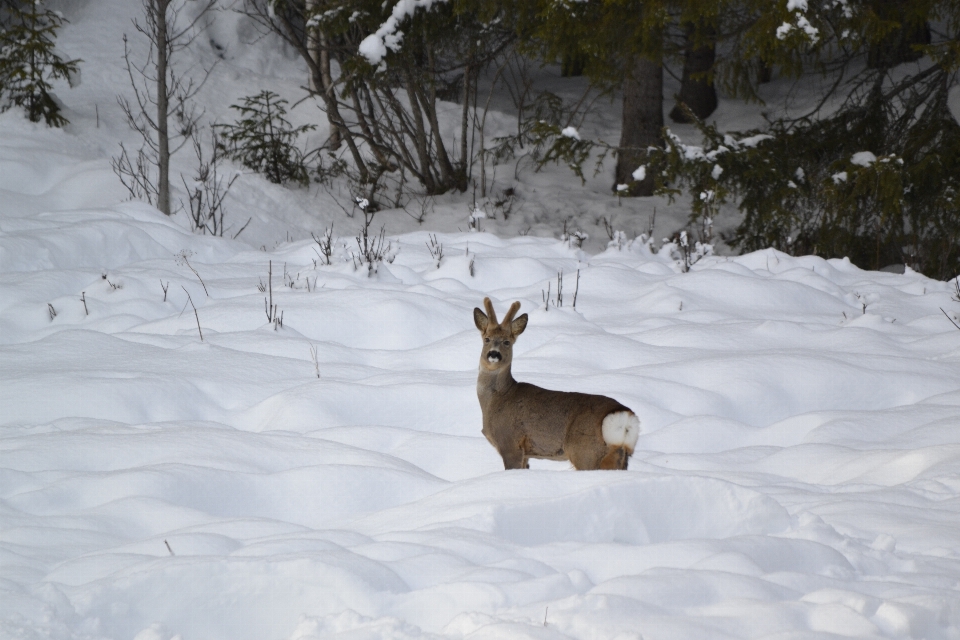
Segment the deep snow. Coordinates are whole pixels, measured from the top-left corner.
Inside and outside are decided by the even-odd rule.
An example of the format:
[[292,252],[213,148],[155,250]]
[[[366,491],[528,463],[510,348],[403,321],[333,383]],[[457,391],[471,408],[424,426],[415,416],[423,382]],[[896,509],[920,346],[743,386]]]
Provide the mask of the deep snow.
[[[764,252],[704,258],[688,273],[640,242],[605,249],[594,227],[590,254],[551,237],[516,236],[532,219],[488,220],[492,233],[466,233],[465,201],[442,200],[421,231],[402,211],[384,214],[397,256],[371,279],[348,258],[357,219],[347,219],[322,191],[282,189],[245,174],[229,202],[238,227],[249,215],[257,220],[237,241],[192,235],[180,215],[167,218],[145,204],[125,202],[108,162],[126,131],[111,104],[117,87],[119,36],[136,7],[118,1],[77,3],[60,44],[85,60],[83,85],[62,95],[73,123],[65,132],[32,125],[12,111],[0,119],[0,639],[279,640],[390,638],[960,638],[960,334],[943,315],[960,316],[952,285],[918,275],[864,272],[847,262]],[[531,322],[515,348],[515,377],[544,386],[612,395],[638,413],[642,432],[627,472],[572,472],[566,463],[535,462],[530,471],[507,472],[481,433],[475,385],[480,342],[470,314],[487,294],[500,310],[519,299]],[[584,229],[601,207],[631,224],[652,202],[602,199],[602,180],[583,190],[561,170],[524,176],[525,207],[579,206]],[[249,84],[269,79],[293,96],[298,66],[251,48],[221,63],[205,105],[215,116],[227,112],[216,96],[251,93]],[[321,231],[332,219],[341,235],[332,266],[319,265],[309,231]],[[275,331],[263,311],[269,261],[283,327]],[[563,307],[543,307],[543,292],[564,272]],[[244,26],[226,13],[210,32],[242,35]],[[445,249],[438,269],[428,250],[429,228]],[[556,235],[559,212],[533,231]],[[726,105],[730,120],[752,117]]]

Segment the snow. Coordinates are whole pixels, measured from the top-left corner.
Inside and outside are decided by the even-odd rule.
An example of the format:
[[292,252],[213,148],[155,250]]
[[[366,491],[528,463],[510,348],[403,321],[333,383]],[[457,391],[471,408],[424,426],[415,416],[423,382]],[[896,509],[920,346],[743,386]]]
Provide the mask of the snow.
[[852,164],[863,167],[868,167],[877,161],[877,157],[872,152],[866,151],[862,151],[853,154],[850,161]]
[[578,141],[581,139],[578,131],[575,127],[571,126],[567,126],[561,131],[560,136],[567,137]]
[[372,65],[379,65],[387,55],[387,49],[397,51],[402,44],[403,33],[399,28],[402,22],[406,19],[413,16],[418,9],[428,10],[437,2],[443,2],[447,0],[398,0],[392,10],[391,14],[375,33],[364,38],[359,46],[359,53],[367,59]]
[[[655,252],[648,238],[598,232],[593,253],[552,237],[518,234],[522,214],[483,218],[498,233],[457,231],[479,209],[444,203],[424,226],[388,227],[396,257],[370,277],[350,260],[358,219],[346,218],[322,191],[285,189],[244,174],[229,202],[237,227],[251,215],[255,223],[236,240],[191,234],[182,215],[168,218],[143,203],[126,202],[108,163],[119,139],[128,134],[109,105],[123,74],[115,51],[79,42],[127,24],[134,9],[116,1],[76,8],[60,46],[85,62],[84,85],[63,94],[72,123],[66,131],[47,130],[8,110],[0,120],[0,638],[70,640],[296,640],[360,638],[959,638],[960,618],[960,335],[943,314],[960,321],[953,285],[906,270],[903,274],[861,271],[847,260],[789,256],[771,249],[740,256],[704,256],[685,274],[668,246]],[[574,472],[563,462],[534,461],[531,470],[504,472],[498,454],[483,437],[475,386],[480,344],[471,313],[488,294],[499,309],[518,299],[531,322],[515,347],[514,376],[550,388],[611,395],[635,412],[642,426],[627,472]],[[296,88],[304,76],[288,61],[272,61],[252,46],[223,61],[203,105],[218,114],[252,81]],[[560,171],[528,177],[529,206],[551,207],[569,197],[569,175]],[[309,234],[335,222],[333,265],[320,265]],[[263,312],[269,262],[275,303],[285,315],[276,331]],[[558,271],[564,273],[563,306],[543,303],[549,282],[555,302]],[[395,223],[403,213],[380,212],[374,220]],[[431,236],[444,247],[442,259],[430,253]]]

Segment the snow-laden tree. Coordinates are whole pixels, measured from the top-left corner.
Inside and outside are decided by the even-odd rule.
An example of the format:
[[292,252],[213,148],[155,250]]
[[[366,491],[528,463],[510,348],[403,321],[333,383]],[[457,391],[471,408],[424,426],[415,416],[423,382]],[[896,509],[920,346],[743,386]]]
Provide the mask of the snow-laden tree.
[[46,8],[40,0],[31,0],[26,2],[6,2],[2,8],[3,20],[0,29],[0,111],[15,106],[24,108],[29,119],[34,122],[45,121],[48,126],[61,127],[69,122],[61,113],[61,106],[53,92],[52,81],[59,79],[70,81],[78,73],[80,60],[65,60],[56,50],[56,35],[65,20],[59,12]]

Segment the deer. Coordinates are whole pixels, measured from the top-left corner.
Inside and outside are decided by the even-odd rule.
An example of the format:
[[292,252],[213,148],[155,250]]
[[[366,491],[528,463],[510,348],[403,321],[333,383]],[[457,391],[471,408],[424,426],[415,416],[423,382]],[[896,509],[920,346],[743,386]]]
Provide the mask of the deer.
[[600,395],[551,390],[515,380],[512,375],[513,344],[529,323],[527,314],[514,318],[521,305],[518,300],[512,304],[502,322],[498,323],[491,299],[484,298],[485,313],[478,308],[474,308],[474,322],[483,339],[477,383],[477,392],[483,419],[482,433],[501,456],[506,470],[529,468],[529,459],[569,460],[576,470],[626,469],[640,433],[640,423],[633,411],[614,399]]

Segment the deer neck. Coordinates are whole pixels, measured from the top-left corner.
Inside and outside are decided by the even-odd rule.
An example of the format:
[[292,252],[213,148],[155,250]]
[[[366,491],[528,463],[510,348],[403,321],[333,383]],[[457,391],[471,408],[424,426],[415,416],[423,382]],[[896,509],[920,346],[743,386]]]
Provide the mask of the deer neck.
[[494,372],[486,371],[481,368],[478,375],[477,386],[477,392],[482,406],[486,404],[492,397],[504,393],[517,383],[511,374],[511,366],[508,365]]

